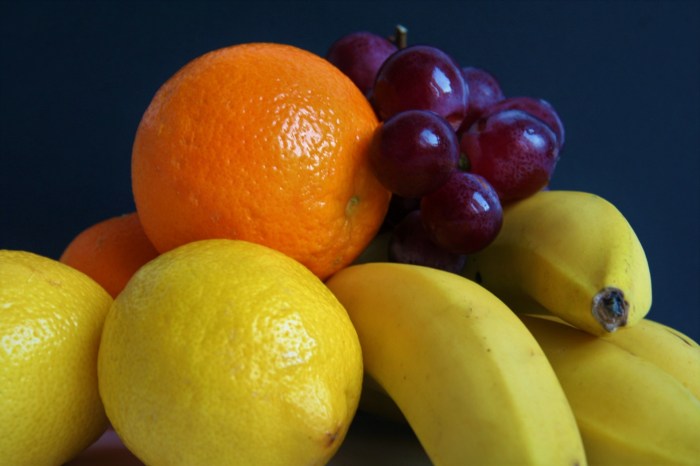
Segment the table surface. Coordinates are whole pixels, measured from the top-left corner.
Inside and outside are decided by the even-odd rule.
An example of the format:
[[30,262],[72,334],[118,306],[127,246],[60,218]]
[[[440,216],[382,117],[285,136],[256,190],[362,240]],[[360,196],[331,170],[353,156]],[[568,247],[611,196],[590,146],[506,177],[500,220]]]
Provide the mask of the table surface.
[[[360,464],[364,466],[431,466],[430,461],[413,433],[408,426],[380,419],[362,412],[358,412],[342,445],[328,466],[355,466]],[[142,462],[127,450],[114,431],[110,428],[92,445],[76,458],[64,466],[143,466]]]

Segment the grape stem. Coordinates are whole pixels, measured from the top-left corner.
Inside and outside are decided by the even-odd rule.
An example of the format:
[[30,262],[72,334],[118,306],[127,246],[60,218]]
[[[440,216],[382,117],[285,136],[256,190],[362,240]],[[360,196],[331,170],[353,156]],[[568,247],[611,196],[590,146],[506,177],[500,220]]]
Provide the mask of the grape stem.
[[458,167],[461,171],[465,171],[466,172],[470,171],[471,165],[469,160],[466,154],[462,153],[460,153],[460,155],[458,163]]
[[407,45],[407,35],[408,31],[407,28],[399,24],[400,25],[396,25],[394,35],[390,38],[392,42],[396,45],[398,49],[404,49]]

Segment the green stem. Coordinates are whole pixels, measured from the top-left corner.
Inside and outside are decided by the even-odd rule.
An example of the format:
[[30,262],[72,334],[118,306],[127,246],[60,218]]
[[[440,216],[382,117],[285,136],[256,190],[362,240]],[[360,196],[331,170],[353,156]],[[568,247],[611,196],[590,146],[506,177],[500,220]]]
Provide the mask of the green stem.
[[392,41],[394,42],[398,49],[404,49],[407,45],[407,39],[408,29],[401,25],[396,25],[395,30],[394,36],[392,37]]

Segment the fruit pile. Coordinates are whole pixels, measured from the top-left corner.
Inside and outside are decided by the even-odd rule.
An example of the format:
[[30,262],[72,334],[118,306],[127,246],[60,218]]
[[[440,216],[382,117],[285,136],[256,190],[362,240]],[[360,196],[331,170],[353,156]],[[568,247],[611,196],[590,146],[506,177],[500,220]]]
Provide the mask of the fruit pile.
[[357,410],[408,423],[433,464],[577,464],[696,464],[700,454],[700,345],[682,333],[646,318],[651,308],[651,277],[644,250],[630,224],[616,207],[593,193],[547,189],[564,142],[564,127],[553,107],[539,98],[505,96],[493,76],[478,67],[461,67],[445,52],[426,45],[407,45],[406,30],[400,26],[392,40],[366,32],[347,34],[330,46],[326,59],[293,46],[269,43],[240,44],[208,52],[182,67],[156,91],[137,129],[131,156],[135,212],[102,221],[78,233],[58,261],[26,251],[0,251],[0,463],[13,465],[64,464],[84,452],[110,425],[130,452],[148,465],[327,465],[342,445]]
[[548,185],[565,142],[564,127],[556,111],[547,101],[526,96],[506,98],[496,78],[487,71],[473,66],[461,67],[454,58],[438,48],[426,45],[407,46],[407,30],[398,25],[394,41],[365,31],[348,34],[331,45],[326,57],[351,78],[369,99],[382,122],[371,158],[377,177],[394,195],[388,226],[397,228],[390,241],[390,259],[399,262],[419,264],[454,271],[461,269],[465,255],[480,251],[493,241],[502,226],[502,206],[531,196]]

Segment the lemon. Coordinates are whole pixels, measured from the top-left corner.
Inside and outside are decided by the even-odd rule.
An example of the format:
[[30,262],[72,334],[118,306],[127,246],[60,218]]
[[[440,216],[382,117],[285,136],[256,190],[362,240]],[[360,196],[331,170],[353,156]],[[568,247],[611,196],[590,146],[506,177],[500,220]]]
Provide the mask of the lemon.
[[343,440],[357,407],[362,383],[362,360],[358,337],[344,308],[317,277],[295,260],[264,246],[237,240],[212,239],[190,243],[163,254],[140,269],[117,298],[106,320],[98,362],[99,386],[109,420],[128,449],[149,466],[166,465],[319,465],[327,463]]
[[108,425],[98,392],[97,371],[97,357],[102,326],[112,301],[110,295],[88,276],[55,260],[24,251],[0,250],[0,463],[4,465],[57,465],[65,463],[97,439]]

